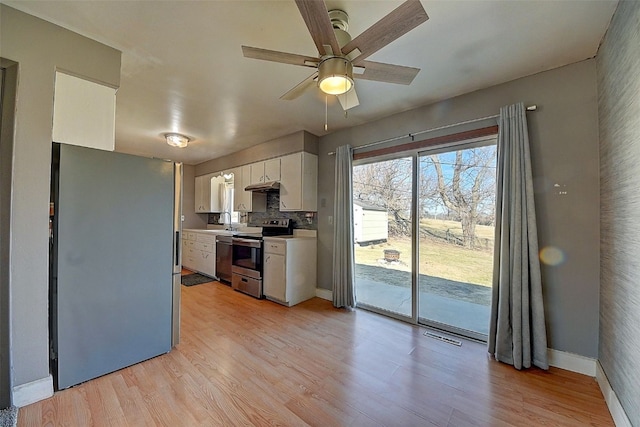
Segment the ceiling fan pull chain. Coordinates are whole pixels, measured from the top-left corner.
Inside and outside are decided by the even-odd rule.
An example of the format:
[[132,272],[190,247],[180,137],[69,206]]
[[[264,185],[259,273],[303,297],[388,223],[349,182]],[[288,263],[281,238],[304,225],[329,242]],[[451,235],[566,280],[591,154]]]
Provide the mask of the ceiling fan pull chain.
[[327,131],[328,129],[328,95],[325,95],[325,121],[324,130]]

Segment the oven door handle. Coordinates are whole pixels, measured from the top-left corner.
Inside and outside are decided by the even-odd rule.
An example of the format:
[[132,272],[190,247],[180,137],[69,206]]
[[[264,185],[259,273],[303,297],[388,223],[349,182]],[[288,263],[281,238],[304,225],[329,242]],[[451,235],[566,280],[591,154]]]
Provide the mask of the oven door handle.
[[233,238],[232,242],[234,243],[232,244],[237,244],[243,246],[253,247],[256,248],[260,248],[262,242],[258,240],[247,239],[237,238]]

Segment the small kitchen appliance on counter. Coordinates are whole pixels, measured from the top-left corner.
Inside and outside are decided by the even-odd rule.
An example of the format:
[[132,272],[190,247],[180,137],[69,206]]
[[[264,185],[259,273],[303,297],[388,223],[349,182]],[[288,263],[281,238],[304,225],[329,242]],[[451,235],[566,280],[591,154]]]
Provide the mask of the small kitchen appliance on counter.
[[262,226],[262,233],[256,233],[238,234],[232,237],[232,287],[236,290],[258,298],[263,298],[262,280],[263,266],[263,236],[293,235],[292,224],[290,219],[284,218],[279,219],[266,219],[257,225]]

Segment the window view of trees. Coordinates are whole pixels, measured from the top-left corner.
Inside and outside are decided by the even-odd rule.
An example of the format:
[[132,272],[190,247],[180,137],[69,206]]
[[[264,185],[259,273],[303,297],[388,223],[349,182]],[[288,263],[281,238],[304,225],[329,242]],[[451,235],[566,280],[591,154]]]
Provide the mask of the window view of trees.
[[[353,166],[354,223],[356,274],[356,293],[359,303],[404,316],[411,316],[411,301],[412,271],[418,271],[419,318],[486,335],[491,294],[495,213],[496,157],[496,144],[453,151],[420,155],[418,159],[418,170],[414,173],[412,156]],[[417,231],[412,228],[413,203],[412,190],[414,178],[417,180]],[[418,233],[418,257],[414,258],[413,233]],[[415,258],[419,265],[412,265]]]
[[354,201],[361,201],[373,206],[386,209],[389,216],[389,236],[410,236],[411,230],[411,201],[412,187],[411,158],[405,158],[394,160],[358,166],[353,169],[353,187]]
[[423,216],[436,215],[441,212],[444,218],[455,221],[460,221],[462,230],[462,245],[471,249],[479,245],[476,235],[476,228],[478,224],[493,226],[495,217],[495,180],[496,146],[484,147],[422,157],[421,175],[425,175],[423,196],[425,200],[423,206],[429,211],[421,212]]
[[[496,145],[482,147],[421,157],[418,189],[419,211],[421,218],[432,218],[460,222],[462,232],[460,236],[451,236],[450,240],[470,249],[481,246],[486,247],[476,234],[476,225],[494,226]],[[410,157],[353,167],[354,201],[361,201],[371,205],[386,209],[389,215],[389,236],[410,236],[412,175]]]

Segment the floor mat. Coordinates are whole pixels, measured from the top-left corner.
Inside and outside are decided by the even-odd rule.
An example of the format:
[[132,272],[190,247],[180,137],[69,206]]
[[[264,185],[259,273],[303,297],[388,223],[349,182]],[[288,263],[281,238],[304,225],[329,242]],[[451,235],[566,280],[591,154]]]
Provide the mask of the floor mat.
[[187,286],[192,286],[200,284],[214,281],[215,279],[207,276],[196,273],[192,273],[194,274],[182,275],[181,280],[182,285]]

